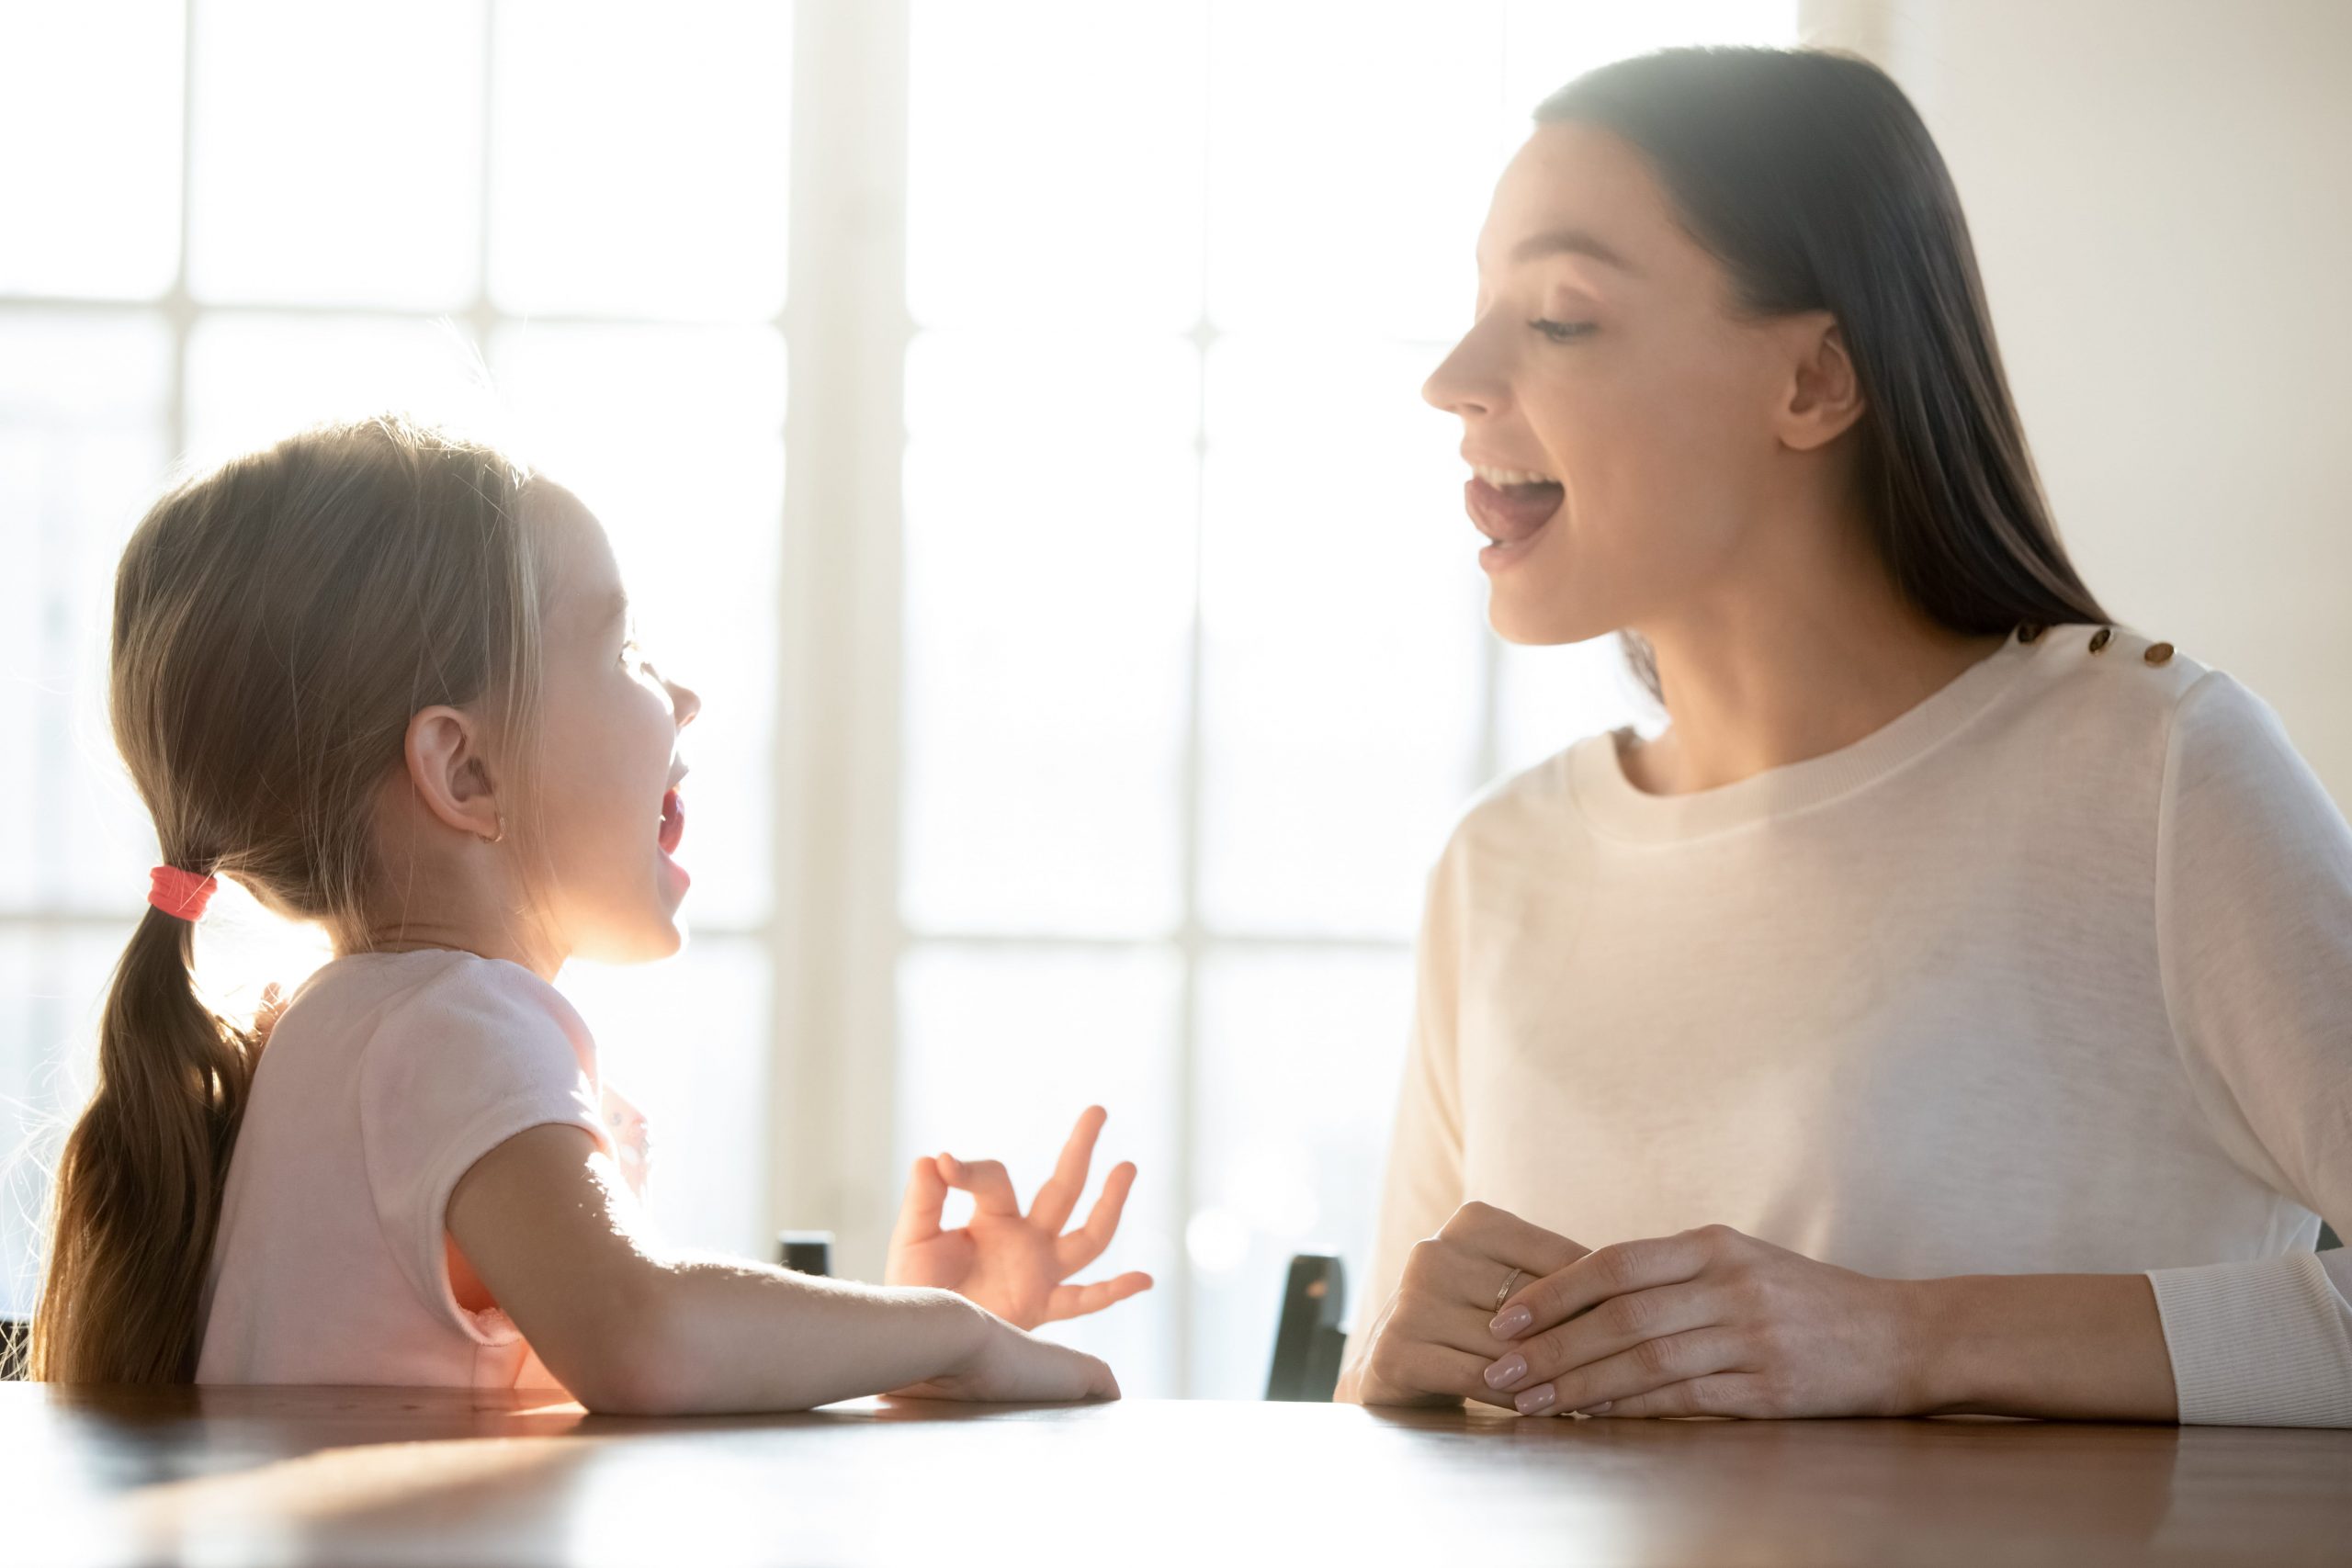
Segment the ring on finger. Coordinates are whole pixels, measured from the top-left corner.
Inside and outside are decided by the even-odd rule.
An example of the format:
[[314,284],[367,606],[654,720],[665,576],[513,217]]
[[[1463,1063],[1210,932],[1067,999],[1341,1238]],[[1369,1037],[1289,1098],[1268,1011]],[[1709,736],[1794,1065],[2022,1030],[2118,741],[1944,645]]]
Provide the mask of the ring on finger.
[[1494,1298],[1493,1306],[1498,1312],[1515,1289],[1519,1280],[1524,1277],[1524,1270],[1513,1268],[1506,1278]]

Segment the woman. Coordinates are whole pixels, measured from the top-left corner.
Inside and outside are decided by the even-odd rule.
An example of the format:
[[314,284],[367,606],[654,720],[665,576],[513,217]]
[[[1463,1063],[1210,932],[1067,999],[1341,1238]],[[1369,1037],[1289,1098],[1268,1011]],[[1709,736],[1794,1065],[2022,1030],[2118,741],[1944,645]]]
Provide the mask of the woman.
[[2223,675],[2111,625],[2057,542],[2005,383],[1958,199],[1927,130],[1894,83],[1865,62],[1817,52],[1679,51],[1605,66],[1553,96],[1499,185],[1480,245],[1477,313],[1425,394],[1461,419],[1495,627],[1515,642],[1561,644],[1623,628],[1671,723],[1656,740],[1600,735],[1495,788],[1466,814],[1434,873],[1421,943],[1418,1014],[1369,1298],[1340,1395],[1374,1403],[1476,1400],[1529,1414],[1813,1416],[1986,1411],[2052,1416],[2352,1425],[2352,1254],[2312,1255],[2321,1213],[2352,1219],[2352,833],[2263,705]]

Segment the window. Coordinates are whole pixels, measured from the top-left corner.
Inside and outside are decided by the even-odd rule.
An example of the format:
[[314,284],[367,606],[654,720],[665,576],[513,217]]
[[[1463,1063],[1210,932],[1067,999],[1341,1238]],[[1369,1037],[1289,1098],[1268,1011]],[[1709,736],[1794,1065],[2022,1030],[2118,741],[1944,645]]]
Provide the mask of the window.
[[[154,843],[105,724],[105,643],[113,564],[125,535],[184,453],[199,464],[321,419],[391,405],[495,424],[600,512],[645,608],[646,641],[694,677],[708,705],[693,736],[697,931],[690,953],[665,971],[574,970],[563,982],[597,1026],[613,1076],[655,1119],[671,1156],[652,1197],[664,1228],[688,1243],[765,1252],[772,722],[786,377],[784,339],[791,12],[750,1],[665,6],[657,28],[638,8],[520,0],[423,0],[388,28],[373,11],[284,0],[166,0],[104,6],[9,7],[0,27],[0,136],[21,152],[0,164],[0,549],[27,568],[1,578],[0,723],[13,738],[0,768],[6,869],[0,873],[0,1146],[12,1152],[0,1197],[0,1309],[22,1314],[34,1299],[46,1166],[89,1084],[96,1019],[109,971],[140,910]],[[199,969],[227,1006],[249,1006],[264,978],[305,973],[322,954],[225,886],[202,931]]]
[[1421,405],[1418,388],[1466,316],[1472,244],[1492,182],[1543,94],[1603,59],[1673,41],[1788,41],[1793,5],[1020,4],[915,0],[910,18],[907,282],[916,333],[907,357],[898,1152],[1009,1150],[1024,1187],[1044,1176],[1068,1120],[1091,1099],[1112,1107],[1103,1156],[1142,1165],[1125,1234],[1105,1267],[1150,1269],[1159,1288],[1105,1317],[1056,1331],[1112,1358],[1130,1393],[1250,1398],[1261,1393],[1288,1255],[1336,1249],[1363,1280],[1409,1013],[1411,939],[1424,875],[1461,804],[1485,781],[1637,714],[1613,645],[1510,651],[1486,632],[1452,421]]
[[[912,1155],[1001,1156],[1033,1188],[1084,1103],[1112,1108],[1102,1156],[1145,1167],[1109,1269],[1151,1269],[1153,1293],[1057,1334],[1113,1356],[1131,1393],[1256,1394],[1287,1254],[1336,1248],[1363,1274],[1405,1032],[1420,881],[1460,804],[1485,781],[1636,711],[1612,648],[1508,650],[1485,631],[1450,425],[1417,390],[1466,312],[1471,245],[1492,179],[1542,94],[1594,62],[1662,42],[1789,39],[1795,0],[862,0],[855,6],[419,0],[392,28],[297,0],[154,0],[112,7],[13,7],[0,22],[0,138],[51,154],[0,164],[0,547],[27,567],[0,581],[0,722],[28,741],[0,752],[0,1147],[16,1149],[0,1213],[1,1308],[31,1302],[42,1165],[87,1085],[96,1000],[134,916],[153,847],[104,727],[106,590],[123,534],[172,467],[388,402],[493,423],[593,504],[613,532],[659,655],[706,695],[690,741],[694,944],[672,965],[565,975],[619,1082],[655,1119],[657,1219],[680,1241],[764,1255],[775,1225],[832,1225],[844,1268],[872,1276]],[[232,1004],[318,955],[227,893],[204,928],[206,978]]]

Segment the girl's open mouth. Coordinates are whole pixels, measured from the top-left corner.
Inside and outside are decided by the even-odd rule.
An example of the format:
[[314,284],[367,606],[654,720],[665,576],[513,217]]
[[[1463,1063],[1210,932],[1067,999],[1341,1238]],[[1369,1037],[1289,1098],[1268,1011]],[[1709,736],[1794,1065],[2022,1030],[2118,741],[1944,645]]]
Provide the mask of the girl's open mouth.
[[666,791],[662,799],[658,838],[660,847],[665,855],[673,855],[678,848],[684,833],[684,817],[682,797],[678,789],[673,787]]

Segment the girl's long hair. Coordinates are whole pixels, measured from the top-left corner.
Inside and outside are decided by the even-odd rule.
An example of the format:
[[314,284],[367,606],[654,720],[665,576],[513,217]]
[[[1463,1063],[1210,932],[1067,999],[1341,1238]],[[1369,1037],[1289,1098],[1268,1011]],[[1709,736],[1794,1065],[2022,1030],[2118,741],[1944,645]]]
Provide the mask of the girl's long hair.
[[[1689,231],[1727,268],[1741,307],[1760,316],[1826,310],[1838,321],[1865,400],[1859,452],[1876,547],[1901,592],[1939,626],[1972,634],[2109,618],[2071,563],[2055,529],[2003,369],[1967,225],[1947,167],[1915,107],[1886,73],[1859,58],[1815,50],[1692,47],[1611,62],[1577,79],[1538,106],[1537,123],[1585,123],[1618,135],[1644,154]],[[1627,638],[1637,668],[1656,693],[1656,666],[1636,638]]]
[[[496,703],[498,732],[514,739],[532,732],[539,661],[537,558],[521,512],[528,472],[493,447],[390,416],[308,432],[179,485],[155,504],[133,533],[118,570],[111,638],[110,691],[114,738],[153,818],[165,865],[234,877],[279,914],[319,922],[359,946],[386,892],[372,834],[377,798],[401,769],[408,720],[423,705]],[[50,1253],[31,1333],[30,1374],[51,1382],[163,1382],[193,1378],[207,1275],[229,1161],[262,1047],[257,1033],[213,1012],[194,984],[192,925],[150,908],[127,943],[102,1012],[95,1093],[65,1143],[53,1182]]]

